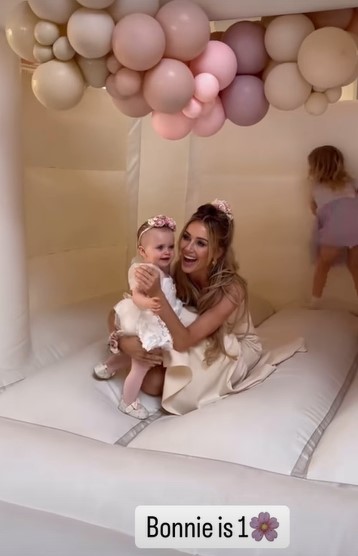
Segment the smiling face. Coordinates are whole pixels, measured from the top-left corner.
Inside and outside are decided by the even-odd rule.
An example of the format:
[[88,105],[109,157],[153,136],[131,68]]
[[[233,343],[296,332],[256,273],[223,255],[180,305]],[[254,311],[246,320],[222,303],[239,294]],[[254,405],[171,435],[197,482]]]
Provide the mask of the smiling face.
[[168,228],[151,228],[143,233],[138,248],[139,254],[145,262],[153,264],[157,266],[166,273],[168,273],[174,257],[174,232]]
[[185,274],[189,274],[194,278],[204,282],[207,278],[210,255],[208,228],[200,221],[194,221],[188,224],[181,237],[179,245],[179,250],[181,269]]

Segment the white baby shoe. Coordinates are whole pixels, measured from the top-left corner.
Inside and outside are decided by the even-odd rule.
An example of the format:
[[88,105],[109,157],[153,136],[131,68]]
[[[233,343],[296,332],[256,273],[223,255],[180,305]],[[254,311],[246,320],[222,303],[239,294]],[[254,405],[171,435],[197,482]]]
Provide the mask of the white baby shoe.
[[104,363],[99,363],[94,367],[93,372],[93,377],[98,380],[108,380],[114,376],[115,376],[116,372],[115,370],[109,370],[107,365]]
[[147,409],[140,403],[138,399],[136,400],[131,404],[127,405],[123,399],[122,397],[121,399],[118,408],[124,413],[131,416],[141,420],[143,420],[149,417],[149,413]]

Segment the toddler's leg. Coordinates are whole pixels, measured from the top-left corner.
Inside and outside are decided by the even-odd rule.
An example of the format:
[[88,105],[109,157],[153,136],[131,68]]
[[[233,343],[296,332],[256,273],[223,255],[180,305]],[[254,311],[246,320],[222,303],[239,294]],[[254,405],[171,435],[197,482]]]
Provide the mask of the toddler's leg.
[[124,382],[122,395],[122,399],[120,400],[119,409],[123,412],[139,419],[146,419],[149,415],[149,413],[145,407],[141,404],[139,402],[137,398],[144,379],[150,367],[147,363],[132,359],[131,369]]
[[358,296],[358,246],[352,247],[354,248],[349,249],[348,253],[347,266],[352,276],[357,294]]
[[124,369],[129,367],[130,359],[126,354],[120,353],[116,354],[110,355],[108,359],[104,362],[99,363],[94,367],[93,372],[93,377],[99,380],[107,380],[113,377],[119,370]]
[[312,307],[317,307],[322,296],[325,285],[326,285],[328,274],[333,264],[338,257],[342,251],[342,249],[337,247],[325,246],[321,246],[319,253],[314,275],[312,293],[312,299],[311,303]]

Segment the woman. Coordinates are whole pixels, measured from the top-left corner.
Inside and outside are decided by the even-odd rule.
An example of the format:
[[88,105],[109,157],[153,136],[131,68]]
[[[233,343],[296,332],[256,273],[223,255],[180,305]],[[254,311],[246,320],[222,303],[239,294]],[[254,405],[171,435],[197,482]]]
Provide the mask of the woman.
[[[136,272],[136,278],[142,290],[150,296],[158,297],[160,301],[158,315],[165,323],[173,338],[174,350],[165,355],[164,368],[156,367],[147,375],[143,388],[145,392],[157,395],[162,394],[162,405],[170,413],[183,414],[237,391],[253,366],[259,361],[262,350],[260,342],[254,330],[247,306],[247,284],[239,274],[232,247],[234,232],[234,224],[231,210],[226,201],[217,201],[200,206],[185,226],[179,240],[179,256],[174,275],[178,296],[186,306],[195,311],[186,310],[181,322],[168,303],[160,287],[160,282],[154,269],[139,266]],[[131,356],[150,359],[154,363],[158,362],[159,353],[144,353],[135,339],[121,337],[119,341],[121,350]]]

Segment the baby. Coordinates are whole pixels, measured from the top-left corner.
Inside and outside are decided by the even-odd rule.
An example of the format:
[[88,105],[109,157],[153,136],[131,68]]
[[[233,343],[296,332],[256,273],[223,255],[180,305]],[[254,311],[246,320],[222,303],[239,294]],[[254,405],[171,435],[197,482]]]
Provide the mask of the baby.
[[[160,308],[159,299],[149,297],[140,291],[136,283],[135,270],[140,264],[147,264],[155,267],[159,274],[163,293],[178,316],[182,309],[182,302],[177,299],[175,285],[170,273],[170,267],[174,257],[174,233],[176,229],[176,222],[171,218],[163,215],[159,215],[147,220],[137,231],[137,251],[142,262],[136,262],[131,265],[128,272],[128,279],[131,295],[124,298],[114,306],[116,331],[111,334],[109,341],[110,350],[114,354],[118,353],[118,343],[115,338],[117,334],[123,335],[138,336],[144,349],[148,351],[157,348],[168,350],[173,349],[173,341],[168,329],[156,313]],[[149,412],[138,400],[138,395],[146,374],[151,366],[146,363],[132,359],[130,372],[125,379],[119,409],[123,412],[139,419],[145,419],[149,416]],[[112,355],[106,361],[95,366],[94,371],[95,378],[108,379],[115,375],[117,368],[116,355]]]

